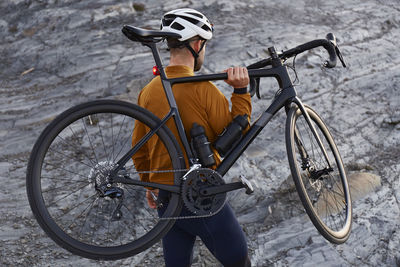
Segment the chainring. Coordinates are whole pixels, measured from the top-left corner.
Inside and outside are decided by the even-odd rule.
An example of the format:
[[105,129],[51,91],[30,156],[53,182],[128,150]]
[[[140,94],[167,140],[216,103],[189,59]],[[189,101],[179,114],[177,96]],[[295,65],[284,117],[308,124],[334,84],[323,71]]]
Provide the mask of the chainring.
[[226,192],[214,195],[206,196],[202,195],[200,191],[208,187],[221,185],[225,184],[225,183],[220,174],[216,172],[211,169],[197,169],[188,174],[183,182],[182,187],[182,197],[184,204],[188,210],[195,214],[199,216],[208,215],[218,212],[225,202],[226,198]]

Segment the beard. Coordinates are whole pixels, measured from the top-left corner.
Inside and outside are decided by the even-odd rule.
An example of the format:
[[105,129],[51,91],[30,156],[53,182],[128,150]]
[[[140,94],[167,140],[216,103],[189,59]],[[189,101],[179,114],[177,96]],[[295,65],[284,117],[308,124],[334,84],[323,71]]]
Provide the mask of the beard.
[[195,59],[195,62],[194,71],[199,71],[201,68],[203,64],[204,59],[201,59],[201,57],[198,57],[196,61]]

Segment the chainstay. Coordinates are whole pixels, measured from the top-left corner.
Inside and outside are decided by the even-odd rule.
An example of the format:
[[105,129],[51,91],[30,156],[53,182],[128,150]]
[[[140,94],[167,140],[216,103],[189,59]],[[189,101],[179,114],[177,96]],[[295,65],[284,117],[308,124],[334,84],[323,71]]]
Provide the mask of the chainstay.
[[[201,215],[182,216],[168,217],[164,217],[158,219],[160,220],[177,220],[186,219],[205,218],[210,217],[215,215],[220,212],[227,202],[227,198],[226,198],[220,208],[214,212],[209,213],[211,214]],[[138,173],[147,173],[145,174],[152,173],[166,173],[173,172],[171,173],[180,172],[187,172],[190,170],[188,169],[179,169],[175,170],[163,170],[155,171],[157,170],[151,171],[145,171],[135,172]],[[199,170],[203,169],[201,168],[197,169]]]
[[134,173],[142,174],[157,173],[169,173],[182,172],[186,172],[190,169],[179,169],[175,170],[161,170],[145,171],[139,171]]

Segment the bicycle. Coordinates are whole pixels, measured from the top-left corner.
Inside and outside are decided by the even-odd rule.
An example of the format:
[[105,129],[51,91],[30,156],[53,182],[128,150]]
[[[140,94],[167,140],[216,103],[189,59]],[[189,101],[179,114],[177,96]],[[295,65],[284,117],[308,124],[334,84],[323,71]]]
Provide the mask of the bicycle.
[[[279,53],[272,46],[268,49],[270,57],[248,66],[251,83],[251,94],[259,96],[260,78],[275,77],[280,87],[271,104],[229,152],[215,170],[203,167],[198,161],[186,135],[172,91],[172,85],[180,83],[228,79],[226,73],[202,75],[170,79],[166,77],[157,44],[168,37],[181,37],[175,33],[147,30],[125,25],[122,31],[130,40],[141,43],[150,48],[156,63],[155,70],[161,77],[166,96],[171,110],[161,119],[139,106],[126,102],[114,100],[99,100],[80,104],[65,111],[55,118],[43,131],[34,145],[27,168],[27,192],[31,208],[40,226],[57,244],[75,254],[92,259],[114,260],[135,255],[145,250],[161,239],[178,219],[186,219],[179,216],[183,204],[193,212],[193,217],[211,216],[219,211],[225,202],[227,192],[244,188],[249,195],[253,190],[250,182],[243,177],[239,182],[225,183],[222,177],[278,111],[284,108],[287,115],[285,135],[288,160],[294,183],[306,212],[319,232],[330,242],[340,244],[347,240],[351,231],[352,211],[349,187],[340,154],[330,133],[322,119],[311,107],[304,105],[298,97],[284,62],[289,58],[316,47],[323,46],[330,55],[324,66],[331,68],[335,67],[337,58],[345,65],[333,34],[328,34],[326,39],[318,39]],[[130,158],[155,134],[165,147],[172,164],[172,169],[137,169]],[[148,207],[145,196],[148,187],[162,190],[170,195],[168,202],[157,202],[166,212],[159,218],[157,211]],[[140,181],[139,174],[173,173],[174,185]],[[148,132],[138,143],[131,144],[132,131],[136,120],[148,126]],[[175,122],[184,151],[165,123],[171,119]],[[189,166],[185,164],[185,155],[188,160]]]

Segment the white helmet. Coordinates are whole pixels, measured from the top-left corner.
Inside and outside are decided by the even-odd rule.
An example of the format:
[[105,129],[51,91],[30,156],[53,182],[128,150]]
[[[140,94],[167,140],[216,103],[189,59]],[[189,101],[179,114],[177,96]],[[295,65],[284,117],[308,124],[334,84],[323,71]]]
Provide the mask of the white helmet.
[[177,40],[181,41],[185,41],[197,35],[206,40],[212,39],[213,26],[205,16],[201,13],[193,9],[187,8],[178,9],[167,12],[163,17],[161,21],[161,30],[163,31],[174,32],[179,34],[183,37]]

